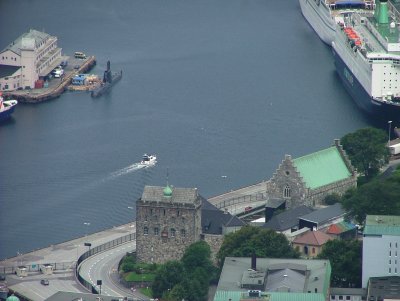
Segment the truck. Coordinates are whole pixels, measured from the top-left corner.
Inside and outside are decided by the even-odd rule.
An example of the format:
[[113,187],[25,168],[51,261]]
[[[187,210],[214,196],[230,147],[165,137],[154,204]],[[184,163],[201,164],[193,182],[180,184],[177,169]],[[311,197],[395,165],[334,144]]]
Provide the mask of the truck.
[[389,146],[390,154],[392,155],[396,155],[400,154],[400,143],[396,143],[398,144],[394,144]]

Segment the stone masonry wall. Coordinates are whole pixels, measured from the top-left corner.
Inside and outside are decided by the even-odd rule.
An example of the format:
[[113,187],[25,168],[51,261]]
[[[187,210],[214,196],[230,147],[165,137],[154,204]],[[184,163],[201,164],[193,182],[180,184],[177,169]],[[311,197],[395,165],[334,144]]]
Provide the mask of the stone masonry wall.
[[216,256],[219,250],[222,245],[224,237],[223,235],[217,235],[205,234],[204,237],[204,241],[206,241],[210,247],[211,251],[211,258],[214,264],[217,264],[217,260]]
[[293,164],[292,159],[290,155],[286,155],[285,158],[279,166],[273,176],[268,182],[267,194],[271,197],[276,198],[284,198],[284,190],[287,184],[290,189],[290,197],[286,198],[287,201],[286,204],[287,209],[292,208],[299,206],[303,204],[302,200],[305,200],[308,194],[308,190],[305,186],[302,178],[297,170]]
[[200,206],[195,206],[192,204],[185,204],[162,202],[145,202],[138,200],[136,204],[137,208],[136,231],[136,241],[137,257],[138,261],[145,262],[163,263],[169,260],[179,260],[182,256],[187,246],[200,239],[199,231],[201,223],[201,217]]

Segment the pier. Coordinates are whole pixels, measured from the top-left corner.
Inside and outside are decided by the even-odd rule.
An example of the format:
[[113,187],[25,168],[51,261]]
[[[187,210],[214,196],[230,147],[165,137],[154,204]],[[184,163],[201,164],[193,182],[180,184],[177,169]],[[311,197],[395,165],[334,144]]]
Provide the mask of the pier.
[[49,86],[45,88],[24,90],[19,90],[8,92],[4,92],[3,95],[8,99],[15,99],[22,103],[37,103],[53,99],[59,97],[67,88],[71,83],[73,77],[78,74],[86,72],[92,68],[96,63],[95,56],[91,56],[86,59],[80,59],[68,58],[68,64],[64,70],[65,72],[63,76],[59,78],[53,78],[48,82]]

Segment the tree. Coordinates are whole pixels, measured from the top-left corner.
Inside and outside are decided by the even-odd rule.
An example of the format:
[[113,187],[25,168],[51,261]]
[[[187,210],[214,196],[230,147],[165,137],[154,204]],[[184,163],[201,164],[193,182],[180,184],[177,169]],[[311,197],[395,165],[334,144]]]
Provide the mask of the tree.
[[343,147],[355,168],[368,179],[369,179],[376,175],[379,171],[379,169],[383,164],[388,162],[389,152],[386,146],[387,138],[386,132],[382,130],[374,128],[365,128],[356,131],[356,132],[345,135],[341,140]]
[[393,175],[385,179],[375,179],[360,187],[345,194],[342,199],[342,204],[348,213],[348,216],[355,219],[360,224],[362,224],[368,214],[383,215],[400,215],[400,170],[397,170]]
[[177,284],[181,282],[185,277],[185,272],[184,267],[182,263],[178,261],[169,261],[160,266],[156,273],[156,275],[152,285],[153,296],[159,298],[163,296],[164,292],[167,292],[173,288]]
[[333,193],[328,195],[324,198],[323,202],[327,205],[332,205],[336,203],[340,202],[341,198],[337,193]]
[[208,272],[212,272],[211,251],[209,245],[204,241],[199,241],[192,244],[186,249],[181,261],[183,263],[184,267],[188,272],[193,271],[198,267],[202,267]]
[[227,234],[224,239],[223,243],[217,255],[220,266],[222,266],[226,256],[241,257],[251,257],[254,250],[258,257],[287,258],[299,258],[299,253],[292,248],[284,235],[269,229],[263,229],[259,227],[245,226],[238,231],[233,233]]
[[318,256],[319,259],[329,259],[332,267],[331,280],[331,287],[361,287],[362,259],[362,242],[357,240],[329,240],[323,247],[322,251]]

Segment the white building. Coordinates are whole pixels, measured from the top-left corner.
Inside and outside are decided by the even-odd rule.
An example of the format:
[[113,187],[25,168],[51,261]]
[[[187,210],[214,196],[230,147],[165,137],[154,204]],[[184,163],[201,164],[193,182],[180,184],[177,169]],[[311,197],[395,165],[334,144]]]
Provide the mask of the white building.
[[0,56],[0,91],[11,91],[20,88],[34,88],[35,81],[49,74],[61,61],[61,49],[57,45],[57,38],[46,33],[31,29],[29,32],[23,34],[1,51]]
[[363,238],[362,288],[366,288],[370,277],[393,276],[400,276],[400,216],[367,215]]

